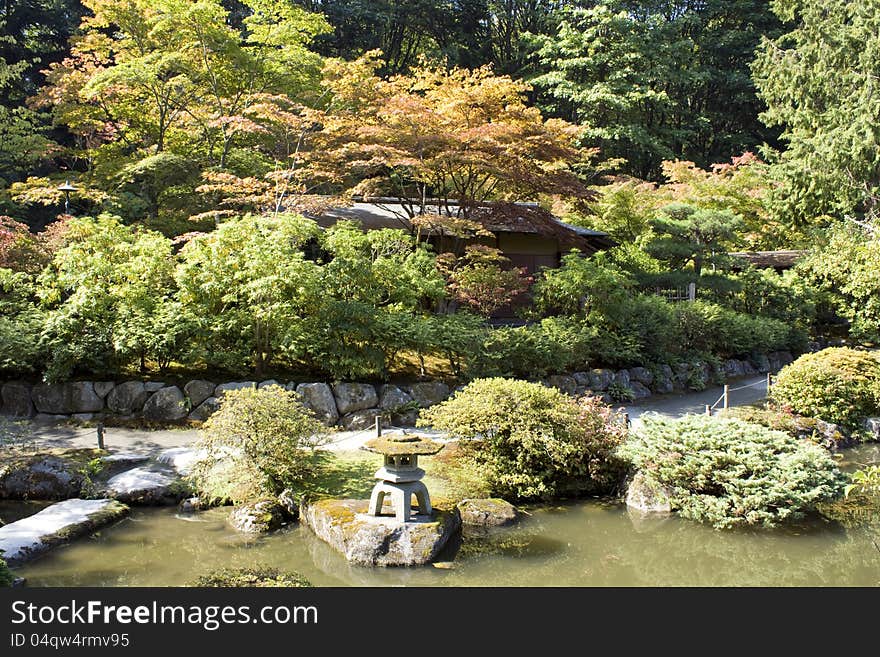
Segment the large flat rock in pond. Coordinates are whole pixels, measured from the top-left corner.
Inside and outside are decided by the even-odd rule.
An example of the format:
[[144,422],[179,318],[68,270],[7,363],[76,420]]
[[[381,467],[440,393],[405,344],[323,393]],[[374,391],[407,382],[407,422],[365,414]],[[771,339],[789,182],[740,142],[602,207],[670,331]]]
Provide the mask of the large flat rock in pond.
[[435,509],[431,516],[414,515],[411,522],[401,523],[391,516],[376,517],[367,515],[368,501],[329,499],[308,504],[301,511],[299,519],[320,538],[340,552],[353,564],[369,566],[414,566],[427,564],[434,560],[448,541],[462,526],[457,508],[449,511]]
[[91,532],[126,515],[129,510],[127,506],[115,500],[105,499],[92,500],[70,499],[52,505],[33,515],[0,528],[0,552],[5,561],[13,565],[26,561],[55,546]]
[[147,466],[130,469],[117,475],[107,481],[105,495],[128,504],[155,505],[175,504],[184,492],[175,473],[159,466]]

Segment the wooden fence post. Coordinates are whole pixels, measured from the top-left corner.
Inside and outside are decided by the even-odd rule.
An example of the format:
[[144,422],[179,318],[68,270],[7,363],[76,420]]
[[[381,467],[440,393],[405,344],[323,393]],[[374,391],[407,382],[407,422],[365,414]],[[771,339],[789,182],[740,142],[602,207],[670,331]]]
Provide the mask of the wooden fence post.
[[705,413],[707,416],[711,416],[712,414],[712,410],[711,406],[707,404],[706,406],[705,404]]
[[377,437],[381,437],[382,433],[381,418],[381,416],[377,416],[375,419],[375,425],[376,435]]

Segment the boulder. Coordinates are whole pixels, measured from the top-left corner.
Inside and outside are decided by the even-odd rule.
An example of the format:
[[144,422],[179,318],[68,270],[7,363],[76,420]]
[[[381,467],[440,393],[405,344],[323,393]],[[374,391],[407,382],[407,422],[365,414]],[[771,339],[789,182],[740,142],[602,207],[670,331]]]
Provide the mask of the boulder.
[[448,385],[440,381],[418,382],[407,387],[406,390],[418,404],[420,408],[427,408],[441,402],[446,400],[450,395],[451,391]]
[[591,369],[589,373],[589,382],[588,384],[591,389],[597,391],[604,391],[609,387],[614,379],[614,373],[612,370],[598,368],[594,369]]
[[100,475],[106,478],[123,471],[129,470],[145,463],[150,459],[149,455],[131,452],[117,452],[100,457],[100,460],[102,465]]
[[112,382],[94,382],[93,385],[94,392],[101,398],[104,399],[115,386],[115,383],[111,381]]
[[284,511],[289,519],[294,521],[299,518],[299,503],[294,490],[292,489],[285,489],[278,495],[277,502],[283,507]]
[[744,376],[745,372],[743,368],[743,362],[735,359],[727,359],[722,365],[724,375],[729,378],[735,378]]
[[545,382],[548,387],[553,387],[570,396],[575,396],[578,384],[574,377],[566,375],[549,375]]
[[393,410],[405,405],[410,404],[414,401],[412,396],[397,386],[393,385],[382,385],[379,389],[379,408],[386,410]]
[[637,382],[642,384],[647,387],[650,387],[654,380],[654,375],[650,370],[644,367],[633,367],[628,370],[629,372],[631,382]]
[[613,383],[616,383],[623,387],[627,388],[631,387],[631,383],[629,371],[625,369],[615,372],[613,379]]
[[46,500],[61,500],[76,497],[80,494],[85,478],[82,473],[83,463],[54,454],[36,454],[6,458],[0,464],[0,498]]
[[333,393],[338,411],[340,415],[344,415],[357,411],[376,407],[378,403],[378,396],[375,387],[369,384],[359,383],[334,383],[332,387]]
[[197,407],[210,397],[212,398],[216,385],[208,380],[192,380],[185,384],[183,391],[190,401],[192,408]]
[[767,373],[771,371],[771,367],[770,362],[766,354],[761,353],[756,355],[752,356],[751,361],[752,366],[760,373]]
[[650,387],[655,394],[668,394],[674,391],[675,387],[675,375],[673,369],[669,365],[665,364],[660,366],[660,370],[653,383]]
[[102,526],[118,520],[128,513],[128,507],[117,501],[105,499],[90,500],[70,499],[52,505],[33,515],[0,528],[0,553],[7,562],[13,565],[19,564],[40,554],[59,544],[67,543],[72,539],[92,532]]
[[256,502],[240,506],[233,509],[228,518],[230,525],[237,530],[246,533],[265,533],[279,529],[286,523],[287,517],[284,507],[275,500],[262,500]]
[[880,418],[876,417],[872,418],[866,418],[863,425],[864,429],[872,436],[874,440],[880,441]]
[[140,412],[149,395],[146,391],[144,382],[139,381],[127,381],[114,387],[107,396],[106,401],[107,408],[114,413],[122,415],[129,415]]
[[268,379],[270,380],[265,380],[261,382],[257,385],[257,388],[260,389],[267,387],[274,386],[285,387],[275,379]]
[[149,393],[153,393],[164,388],[167,384],[163,382],[149,381],[144,383],[145,391]]
[[672,493],[671,488],[661,485],[644,472],[638,471],[628,486],[625,502],[628,507],[644,513],[668,514],[672,512],[671,499]]
[[631,381],[630,385],[630,389],[632,392],[635,400],[643,399],[652,396],[652,391],[643,384],[638,381]]
[[114,476],[107,482],[105,494],[109,497],[128,504],[151,505],[158,505],[175,504],[184,497],[185,492],[174,474],[167,469],[150,466],[145,466],[132,469]]
[[2,398],[2,409],[4,414],[17,417],[30,417],[34,415],[35,411],[32,401],[31,394],[31,385],[21,382],[8,382],[3,384],[0,390],[0,398]]
[[391,412],[390,419],[391,424],[397,426],[414,426],[418,416],[418,411],[414,408],[415,404],[413,397],[397,386],[391,385],[382,385],[379,389],[379,407],[382,411]]
[[174,471],[180,475],[188,475],[196,462],[206,457],[207,452],[193,447],[175,447],[162,450],[156,457],[156,461],[161,464],[171,467]]
[[427,564],[436,558],[449,539],[459,531],[462,524],[458,510],[447,511],[435,509],[431,516],[414,515],[412,521],[405,523],[398,522],[393,516],[370,516],[365,514],[369,503],[365,500],[349,500],[327,499],[307,505],[301,511],[301,520],[320,538],[345,556],[350,563],[366,566],[415,566]]
[[295,390],[302,398],[305,405],[312,410],[321,422],[328,426],[333,426],[339,421],[339,413],[333,393],[329,385],[321,382],[314,383],[302,383],[296,386]]
[[154,393],[145,403],[143,409],[143,416],[145,420],[162,422],[175,421],[185,418],[189,411],[186,398],[181,390],[176,386],[168,386]]
[[579,388],[586,388],[590,387],[590,378],[588,372],[573,372],[572,376]]
[[241,382],[230,382],[217,385],[212,396],[221,397],[226,391],[230,390],[251,389],[255,389],[257,384],[253,381],[245,381]]
[[484,499],[465,499],[458,503],[457,507],[461,517],[462,524],[467,526],[488,527],[503,526],[511,524],[518,520],[519,514],[516,507],[502,499],[494,498],[486,498]]
[[383,411],[380,409],[370,409],[355,411],[342,416],[339,422],[343,429],[351,431],[366,430],[375,427],[375,418],[383,415]]
[[86,413],[101,411],[104,407],[104,400],[97,395],[91,382],[73,382],[69,383],[49,384],[37,384],[30,393],[37,411],[41,413],[54,414]]
[[205,421],[219,408],[220,404],[219,398],[211,396],[206,399],[202,402],[190,412],[188,417],[193,420],[201,422]]

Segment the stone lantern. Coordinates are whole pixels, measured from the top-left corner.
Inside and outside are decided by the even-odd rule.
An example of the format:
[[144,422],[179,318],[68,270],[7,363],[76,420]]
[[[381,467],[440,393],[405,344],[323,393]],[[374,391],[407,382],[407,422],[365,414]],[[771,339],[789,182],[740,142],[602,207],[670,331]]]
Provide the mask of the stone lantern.
[[363,445],[363,449],[384,455],[384,465],[376,473],[374,477],[380,481],[373,488],[367,514],[380,517],[385,497],[390,495],[397,520],[401,522],[409,522],[411,518],[411,497],[416,496],[420,515],[432,515],[432,508],[427,488],[421,480],[426,471],[418,467],[418,455],[433,455],[439,452],[444,445],[416,434],[397,433],[383,435],[368,441]]

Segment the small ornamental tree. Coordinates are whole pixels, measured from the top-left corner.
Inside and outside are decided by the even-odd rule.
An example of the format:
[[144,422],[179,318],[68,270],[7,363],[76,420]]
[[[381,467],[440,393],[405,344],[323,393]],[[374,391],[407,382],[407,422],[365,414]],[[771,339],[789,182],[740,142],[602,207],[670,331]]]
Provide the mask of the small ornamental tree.
[[196,446],[206,454],[193,468],[191,478],[198,491],[211,498],[239,503],[274,496],[291,487],[300,487],[316,472],[313,452],[324,440],[325,428],[302,403],[298,395],[279,386],[273,385],[258,389],[229,390],[224,393],[219,408],[203,425]]
[[655,484],[665,487],[672,507],[683,517],[711,524],[717,528],[757,525],[768,527],[800,518],[820,504],[841,495],[846,479],[829,453],[819,446],[764,427],[737,420],[691,415],[676,419],[648,415],[643,417],[643,428],[629,439],[616,454],[629,461]]
[[613,488],[621,471],[619,461],[612,455],[626,435],[625,423],[606,405],[596,398],[588,397],[577,402],[556,389],[525,381],[499,378],[477,379],[451,398],[422,412],[419,424],[443,430],[460,439],[464,456],[484,477],[493,494],[517,500],[548,499],[563,495],[606,492]]
[[803,355],[780,372],[771,393],[774,401],[800,414],[852,427],[857,426],[863,418],[880,413],[880,357],[873,353],[846,348],[829,348],[819,352]]
[[528,290],[533,279],[526,274],[524,269],[507,267],[509,261],[498,249],[476,245],[466,247],[464,256],[456,258],[450,254],[442,254],[438,258],[438,263],[445,271],[452,296],[460,303],[484,317],[488,317],[498,310],[515,301]]

